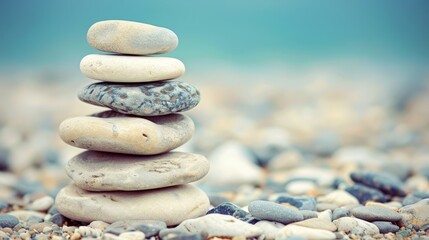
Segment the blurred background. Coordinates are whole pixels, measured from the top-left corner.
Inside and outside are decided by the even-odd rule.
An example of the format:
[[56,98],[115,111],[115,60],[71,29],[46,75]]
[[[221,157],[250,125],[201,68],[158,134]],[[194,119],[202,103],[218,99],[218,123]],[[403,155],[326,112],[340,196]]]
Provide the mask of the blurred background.
[[[354,163],[379,168],[387,161],[398,161],[408,169],[408,174],[427,168],[423,174],[428,174],[429,114],[429,2],[424,0],[403,1],[399,0],[323,1],[282,0],[264,1],[235,0],[201,1],[195,0],[173,1],[138,1],[84,0],[66,1],[43,0],[39,1],[3,1],[0,5],[0,142],[0,199],[14,194],[43,189],[54,193],[59,185],[68,181],[62,168],[64,163],[80,150],[63,144],[57,135],[58,124],[67,117],[89,114],[103,109],[80,103],[75,94],[81,87],[93,82],[79,72],[79,62],[85,55],[99,52],[86,44],[86,30],[94,23],[101,20],[116,19],[139,21],[172,29],[179,37],[179,47],[167,55],[181,59],[186,64],[187,72],[180,80],[192,83],[201,90],[202,100],[199,106],[189,113],[197,125],[195,137],[183,149],[204,154],[213,160],[212,169],[227,169],[234,159],[242,158],[245,166],[231,165],[236,175],[211,184],[209,175],[208,185],[263,184],[269,180],[260,181],[260,176],[267,176],[266,171],[291,168],[321,160],[320,166],[348,159]],[[231,159],[227,163],[218,159]]]

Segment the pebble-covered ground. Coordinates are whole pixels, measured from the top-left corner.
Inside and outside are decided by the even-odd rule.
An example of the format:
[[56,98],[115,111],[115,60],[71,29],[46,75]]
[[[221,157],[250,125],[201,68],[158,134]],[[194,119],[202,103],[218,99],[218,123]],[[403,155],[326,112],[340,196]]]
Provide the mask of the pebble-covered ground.
[[381,83],[365,84],[317,80],[292,87],[264,83],[236,84],[200,83],[196,80],[191,80],[201,91],[202,103],[189,113],[197,126],[195,137],[181,150],[204,154],[210,161],[210,173],[197,183],[208,195],[213,208],[203,217],[182,222],[179,226],[166,228],[165,223],[154,221],[126,221],[109,224],[99,221],[88,223],[76,222],[62,216],[55,208],[54,198],[59,189],[69,182],[64,170],[64,163],[81,150],[67,146],[59,139],[57,129],[59,122],[67,117],[92,113],[95,108],[79,102],[74,95],[81,86],[72,81],[56,82],[59,76],[41,76],[38,80],[23,83],[1,82],[0,93],[2,97],[0,121],[0,239],[206,239],[361,239],[429,239],[429,87],[423,84],[414,90],[395,88]]

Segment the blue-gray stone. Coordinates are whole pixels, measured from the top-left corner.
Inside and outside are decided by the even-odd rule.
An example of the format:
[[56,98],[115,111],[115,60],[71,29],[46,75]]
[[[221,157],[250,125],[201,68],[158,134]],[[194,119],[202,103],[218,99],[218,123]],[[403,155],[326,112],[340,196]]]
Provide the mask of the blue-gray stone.
[[260,221],[260,219],[251,216],[251,214],[241,209],[241,208],[234,204],[229,202],[225,202],[211,209],[206,213],[209,214],[213,214],[215,213],[225,215],[229,215],[241,220],[247,222],[251,224],[254,224]]
[[386,202],[387,200],[387,196],[385,195],[380,191],[376,189],[368,187],[364,185],[360,184],[355,184],[353,185],[348,187],[344,190],[346,191],[358,199],[361,204],[365,204],[367,201]]
[[413,195],[416,197],[423,199],[429,198],[429,192],[415,191],[417,192],[413,192]]
[[40,223],[44,221],[44,219],[39,217],[34,216],[30,216],[26,221],[30,223]]
[[286,224],[294,222],[301,221],[304,219],[303,215],[298,211],[285,206],[283,206],[277,203],[266,201],[257,200],[250,203],[248,207],[249,211],[254,217],[259,218],[263,220],[274,221]]
[[338,219],[342,217],[347,217],[351,215],[349,210],[346,208],[336,208],[333,212],[332,216],[332,220],[334,220]]
[[381,173],[371,172],[354,172],[350,174],[351,179],[356,183],[360,183],[367,186],[378,189],[384,193],[394,196],[400,196],[402,197],[406,195],[406,193],[402,183],[400,179],[395,176],[385,172]]
[[0,228],[4,228],[8,227],[9,228],[13,228],[19,223],[19,219],[11,215],[5,214],[0,214]]
[[14,187],[14,188],[18,195],[23,196],[27,194],[29,194],[39,192],[45,192],[45,190],[41,183],[30,181],[25,179],[22,179],[18,180]]
[[277,203],[287,203],[291,205],[296,207],[301,210],[309,210],[313,211],[317,210],[317,203],[315,198],[307,197],[293,197],[283,196],[279,196],[276,200]]
[[58,214],[56,213],[60,213],[59,212],[55,205],[54,205],[48,210],[48,214],[53,215]]
[[175,228],[171,229],[164,229],[159,232],[159,238],[162,240],[202,240],[207,238],[208,237],[201,235],[203,234],[185,232],[180,230],[174,229]]
[[58,213],[54,215],[50,218],[50,220],[51,222],[61,227],[62,226],[66,223],[67,219],[66,217],[59,213]]
[[106,227],[105,232],[107,233],[111,233],[117,235],[119,235],[124,232],[136,231],[140,231],[144,233],[147,238],[158,235],[159,231],[166,228],[167,227],[165,222],[153,220],[122,220],[113,223]]
[[8,207],[8,204],[2,201],[0,201],[0,210],[2,210]]
[[316,211],[306,210],[300,210],[300,213],[303,215],[304,219],[304,220],[312,218],[316,218],[318,217],[318,213]]
[[398,226],[391,223],[392,222],[384,221],[373,221],[375,222],[371,222],[376,225],[380,232],[380,233],[385,234],[383,233],[395,232],[399,230],[399,228]]
[[121,113],[142,116],[153,116],[164,115],[176,112],[180,112],[189,110],[197,105],[200,100],[200,95],[198,89],[191,85],[183,82],[175,81],[164,81],[160,82],[145,83],[129,84],[120,84],[100,82],[92,84],[83,88],[78,95],[79,99],[84,102],[99,106],[104,106]]
[[395,235],[400,236],[401,240],[403,237],[409,237],[411,234],[411,230],[409,229],[404,229],[406,230],[402,230],[395,233],[397,234]]
[[411,205],[418,202],[424,198],[422,198],[418,197],[413,194],[411,195],[409,195],[405,197],[402,201],[403,206]]
[[384,207],[378,206],[364,206],[360,207],[352,208],[351,212],[353,216],[367,221],[387,221],[394,222],[398,221],[402,219],[402,215],[394,211]]
[[229,215],[234,217],[238,219],[246,218],[251,216],[250,213],[247,212],[241,209],[241,208],[234,204],[229,202],[225,202],[211,209],[207,212],[207,214],[211,214],[215,213],[225,215]]

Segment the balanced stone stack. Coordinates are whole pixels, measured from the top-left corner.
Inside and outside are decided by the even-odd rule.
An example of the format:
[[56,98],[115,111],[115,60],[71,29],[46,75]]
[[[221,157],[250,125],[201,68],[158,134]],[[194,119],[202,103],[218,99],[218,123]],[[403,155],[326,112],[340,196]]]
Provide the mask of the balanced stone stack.
[[203,156],[196,154],[170,151],[184,144],[192,137],[194,130],[194,122],[184,114],[176,113],[188,110],[196,106],[200,100],[199,91],[193,86],[183,82],[172,80],[181,76],[185,70],[183,63],[177,59],[165,57],[147,56],[171,51],[177,47],[178,39],[175,33],[168,29],[135,22],[114,20],[95,23],[89,30],[87,36],[89,44],[96,49],[116,54],[92,54],[82,58],[80,69],[87,77],[102,81],[83,88],[78,95],[79,99],[87,103],[110,108],[111,110],[87,116],[77,117],[65,120],[60,126],[60,136],[67,144],[88,150],[74,157],[67,163],[66,170],[73,183],[60,191],[56,198],[56,205],[60,213],[72,219],[86,222],[101,220],[110,223],[120,220],[156,220],[165,222],[169,226],[178,224],[187,219],[198,217],[205,214],[209,207],[209,201],[204,192],[190,184],[206,175],[209,168],[209,162]]

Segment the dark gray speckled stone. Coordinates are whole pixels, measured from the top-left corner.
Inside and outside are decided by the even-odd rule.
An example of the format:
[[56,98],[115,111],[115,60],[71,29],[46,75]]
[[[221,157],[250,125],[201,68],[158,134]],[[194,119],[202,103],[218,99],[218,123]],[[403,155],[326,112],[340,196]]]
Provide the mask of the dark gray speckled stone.
[[197,88],[187,83],[176,81],[167,81],[163,82],[130,84],[97,83],[84,87],[78,94],[79,99],[84,102],[99,106],[104,106],[121,113],[142,116],[155,116],[190,110],[198,104],[200,100],[200,95]]

